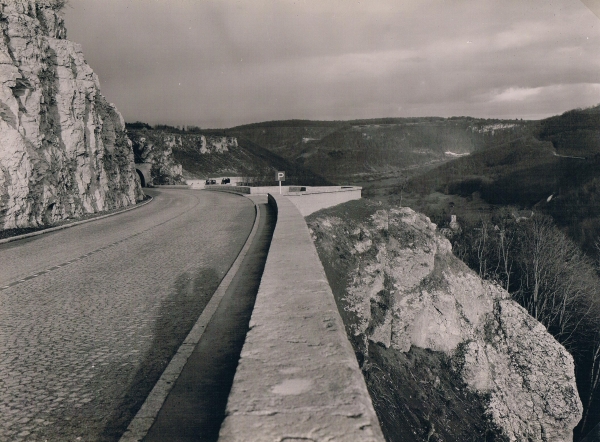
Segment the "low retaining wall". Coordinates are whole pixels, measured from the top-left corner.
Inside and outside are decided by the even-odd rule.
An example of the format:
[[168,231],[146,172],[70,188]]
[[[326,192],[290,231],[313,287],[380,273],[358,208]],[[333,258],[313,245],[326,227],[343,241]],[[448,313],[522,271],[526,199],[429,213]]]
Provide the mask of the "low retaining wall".
[[220,185],[214,186],[216,185],[210,185],[212,186],[207,186],[203,189],[205,190],[212,191],[219,191],[236,193],[245,194],[251,194],[250,189],[249,187],[241,186],[234,186]]
[[[210,187],[216,184],[206,185],[206,179],[199,180],[195,179],[187,179],[186,183],[190,188],[195,189],[202,189]],[[225,178],[229,178],[230,181],[229,184],[223,184],[229,186],[237,186],[237,184],[243,181],[243,177],[219,177],[215,178],[210,178],[215,180],[217,185],[221,185],[221,181]]]
[[[205,190],[218,191],[233,189],[238,192],[246,194],[255,194],[266,195],[270,193],[279,193],[279,186],[263,186],[259,187],[241,186],[214,185],[212,185],[203,187]],[[282,186],[282,194],[287,194],[290,186]]]
[[190,189],[190,186],[186,184],[167,184],[163,185],[153,185],[152,187],[158,188],[173,189]]
[[330,207],[352,200],[357,200],[361,198],[361,188],[355,188],[357,187],[345,190],[327,191],[315,192],[317,191],[307,192],[291,193],[287,195],[288,199],[297,207],[301,214],[305,217],[319,210]]
[[205,180],[186,180],[186,184],[192,189],[203,189],[208,186],[205,185]]
[[363,377],[348,339],[331,290],[302,214],[286,196],[269,195],[269,202],[277,207],[278,215],[277,222],[251,320],[227,406],[227,416],[221,427],[219,442],[237,441],[329,440],[344,441],[384,441]]
[[[352,200],[356,200],[361,198],[362,188],[353,186],[331,186],[315,187],[293,186],[282,186],[282,195],[285,195],[298,209],[304,217],[309,215],[316,211]],[[244,194],[279,194],[279,186],[257,187],[235,186],[216,186],[207,186],[204,190],[234,192]],[[292,191],[296,189],[306,189],[301,191]]]

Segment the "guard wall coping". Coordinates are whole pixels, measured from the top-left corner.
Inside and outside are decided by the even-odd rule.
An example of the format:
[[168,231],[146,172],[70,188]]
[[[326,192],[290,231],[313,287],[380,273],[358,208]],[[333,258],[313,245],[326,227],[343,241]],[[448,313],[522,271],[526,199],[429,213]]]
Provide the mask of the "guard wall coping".
[[350,188],[339,191],[325,192],[297,193],[290,193],[286,196],[299,210],[303,217],[305,217],[319,210],[330,207],[353,200],[361,199],[361,187]]
[[328,440],[356,442],[384,442],[383,436],[363,377],[337,308],[333,295],[303,216],[295,205],[285,195],[269,194],[269,203],[277,208],[277,221],[254,309],[227,405],[226,417],[221,427],[219,442],[303,440]]
[[[319,193],[328,193],[351,192],[361,191],[363,187],[355,186],[306,186],[295,185],[291,186],[281,186],[281,194],[290,195],[303,195]],[[218,185],[204,186],[204,190],[213,190],[217,191],[232,188],[241,193],[260,194],[279,193],[279,186],[242,186]],[[302,191],[296,191],[297,187],[306,189]],[[248,189],[246,190],[239,190],[241,189]]]
[[249,187],[243,186],[213,185],[204,187],[204,190],[211,191],[216,191],[236,193],[243,194],[251,194]]
[[[362,188],[357,186],[324,186],[320,187],[296,186],[282,186],[282,195],[287,196],[292,203],[297,207],[303,217],[307,216],[316,211],[353,200],[361,199]],[[237,193],[254,195],[275,194],[279,194],[279,190],[278,186],[260,187],[234,186],[225,186],[213,185],[205,188],[204,190],[233,192]],[[289,187],[305,187],[307,191],[297,192],[289,192]]]
[[192,188],[188,185],[186,184],[164,184],[162,185],[152,185],[151,187],[159,188],[172,189],[188,189]]

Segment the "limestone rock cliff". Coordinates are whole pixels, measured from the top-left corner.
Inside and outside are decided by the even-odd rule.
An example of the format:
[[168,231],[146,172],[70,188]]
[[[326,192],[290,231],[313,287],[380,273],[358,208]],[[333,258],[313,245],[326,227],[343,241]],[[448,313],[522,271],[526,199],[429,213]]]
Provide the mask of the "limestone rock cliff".
[[133,143],[135,162],[139,164],[151,164],[151,176],[154,184],[176,184],[183,182],[183,178],[206,178],[210,176],[228,175],[241,175],[248,169],[252,167],[252,158],[238,146],[238,140],[234,137],[176,130],[180,133],[174,133],[162,128],[153,129],[148,127],[140,128],[141,123],[129,124],[128,133]]
[[572,430],[581,418],[582,408],[576,387],[572,357],[554,338],[501,288],[482,280],[453,255],[448,240],[436,232],[436,226],[426,217],[406,208],[384,207],[360,200],[314,214],[308,218],[310,227],[369,386],[373,398],[388,439],[405,432],[406,440],[457,440],[572,441]]
[[85,60],[80,46],[66,39],[66,32],[60,10],[64,2],[57,0],[0,0],[0,27],[2,34],[0,45],[0,229],[36,226],[83,214],[131,205],[144,197],[135,171],[131,144],[126,135],[123,119],[114,106],[101,95],[97,77]]
[[151,184],[161,185],[180,184],[184,184],[183,173],[183,167],[175,159],[173,155],[173,148],[178,143],[174,136],[157,137],[147,134],[134,133],[130,135],[132,141],[136,164],[144,163],[151,165]]
[[238,147],[237,139],[235,137],[217,136],[209,136],[201,135],[200,146],[200,153],[204,154],[213,152],[218,153],[227,152],[230,148],[234,148]]

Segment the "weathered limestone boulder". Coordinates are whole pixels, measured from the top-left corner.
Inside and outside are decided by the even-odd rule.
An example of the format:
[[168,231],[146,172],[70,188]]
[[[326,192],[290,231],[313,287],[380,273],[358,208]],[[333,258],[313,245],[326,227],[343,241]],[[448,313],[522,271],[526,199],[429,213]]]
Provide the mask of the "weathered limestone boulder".
[[[431,354],[441,354],[449,361],[448,368],[482,404],[487,440],[572,441],[572,430],[581,418],[582,408],[576,387],[572,357],[552,336],[501,288],[482,280],[453,255],[449,241],[438,233],[428,218],[407,208],[378,208],[363,202],[356,202],[352,210],[334,209],[310,216],[309,224],[329,277],[335,272],[346,272],[332,285],[340,287],[338,304],[344,311],[343,318],[364,366],[369,366],[374,349],[383,348],[387,362],[394,359],[390,353],[407,354],[415,349],[426,349]],[[431,439],[449,419],[445,415],[424,430],[423,440],[453,440],[449,436]],[[412,376],[419,383],[431,382],[431,390],[439,391],[440,376],[420,377]],[[386,362],[377,369],[394,373],[394,367],[384,367]],[[426,412],[427,422],[433,422],[433,413]]]
[[144,197],[135,171],[131,144],[126,135],[123,119],[115,107],[107,102],[100,92],[98,79],[85,60],[80,46],[66,39],[66,32],[60,10],[64,2],[57,0],[0,0],[0,27],[3,37],[0,43],[0,228],[36,226],[83,214],[131,205]]

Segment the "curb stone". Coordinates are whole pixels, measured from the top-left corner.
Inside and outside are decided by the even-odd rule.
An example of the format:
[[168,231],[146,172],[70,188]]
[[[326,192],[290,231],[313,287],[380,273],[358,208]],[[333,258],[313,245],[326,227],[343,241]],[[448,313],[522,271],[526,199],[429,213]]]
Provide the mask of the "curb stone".
[[62,225],[29,233],[6,238],[0,240],[0,244],[8,243],[11,242],[52,232],[64,229],[109,217],[139,208],[153,201],[153,197],[148,195],[149,199],[133,206],[108,214],[88,219]]

